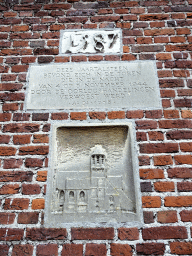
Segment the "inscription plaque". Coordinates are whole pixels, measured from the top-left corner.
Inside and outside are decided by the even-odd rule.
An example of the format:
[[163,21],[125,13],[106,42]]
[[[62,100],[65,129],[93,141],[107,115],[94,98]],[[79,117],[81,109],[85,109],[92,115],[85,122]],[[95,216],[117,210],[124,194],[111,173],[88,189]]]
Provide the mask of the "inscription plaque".
[[46,215],[45,222],[47,226],[64,226],[66,222],[70,223],[79,222],[134,222],[141,222],[141,202],[139,193],[138,164],[134,142],[133,129],[133,122],[88,123],[86,122],[77,123],[72,122],[60,123],[53,123],[51,146],[50,166],[48,174],[48,184],[46,204]]
[[36,110],[40,109],[44,110],[51,109],[55,110],[64,109],[75,109],[79,110],[86,109],[114,109],[118,108],[135,109],[151,109],[160,108],[160,99],[156,67],[156,63],[153,61],[134,61],[132,62],[121,62],[79,63],[52,64],[42,65],[31,65],[29,69],[28,80],[28,84],[25,108],[27,110]]
[[116,54],[121,52],[121,30],[119,29],[114,29],[112,30],[73,30],[71,31],[61,30],[60,47],[60,54],[82,53],[86,53],[97,54],[95,53],[104,54],[110,54],[114,53]]

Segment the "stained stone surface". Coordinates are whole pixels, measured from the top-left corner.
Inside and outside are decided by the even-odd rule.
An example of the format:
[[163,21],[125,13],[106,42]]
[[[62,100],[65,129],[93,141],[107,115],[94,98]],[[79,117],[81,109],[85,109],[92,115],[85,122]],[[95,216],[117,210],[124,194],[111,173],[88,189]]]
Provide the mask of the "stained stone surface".
[[122,45],[121,44],[121,30],[119,29],[115,29],[111,30],[71,30],[65,31],[67,30],[61,30],[60,45],[60,54],[80,53],[84,53],[97,54],[95,53],[104,54],[109,54],[116,53],[116,54],[121,52]]
[[160,108],[160,96],[157,76],[156,65],[154,61],[135,61],[131,62],[124,62],[76,63],[53,64],[41,65],[31,65],[29,70],[28,79],[28,84],[25,107],[26,110],[49,110],[62,110],[67,109],[65,110],[108,109],[155,109]]
[[48,184],[45,214],[45,220],[46,226],[61,227],[66,223],[83,222],[91,223],[110,222],[116,223],[120,222],[141,222],[141,210],[138,178],[137,157],[135,154],[132,123],[93,123],[89,123],[85,122],[81,123],[66,122],[53,124],[51,147],[51,164],[48,175]]

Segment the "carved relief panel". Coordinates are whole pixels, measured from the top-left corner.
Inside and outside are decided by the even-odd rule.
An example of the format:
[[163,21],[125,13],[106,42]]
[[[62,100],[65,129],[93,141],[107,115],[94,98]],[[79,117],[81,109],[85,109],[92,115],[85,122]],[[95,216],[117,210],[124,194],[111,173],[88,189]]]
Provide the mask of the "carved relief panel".
[[69,31],[63,30],[61,31],[60,44],[60,54],[66,54],[87,53],[94,54],[98,53],[100,54],[121,53],[122,49],[121,42],[121,30],[119,29],[113,29],[111,30],[67,30]]
[[45,221],[47,226],[61,226],[66,223],[83,222],[126,222],[141,221],[139,189],[137,179],[138,179],[137,158],[135,154],[135,148],[132,123],[104,123],[100,124],[96,123],[69,123],[61,123],[53,124],[52,134],[51,157],[50,155],[51,164],[48,177],[48,194],[46,202],[46,215]]

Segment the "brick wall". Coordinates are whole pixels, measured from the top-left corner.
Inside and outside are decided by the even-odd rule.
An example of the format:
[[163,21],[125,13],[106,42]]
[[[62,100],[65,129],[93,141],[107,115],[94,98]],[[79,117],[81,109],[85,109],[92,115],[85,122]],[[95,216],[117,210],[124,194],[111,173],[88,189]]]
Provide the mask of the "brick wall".
[[[192,17],[192,0],[123,1],[65,0],[0,0],[0,70],[1,74],[0,95],[2,110],[0,114],[0,196],[0,255],[24,256],[28,255],[95,256],[111,255],[115,256],[144,255],[192,255],[192,229],[191,225],[192,215],[192,180],[192,141],[192,96],[192,79],[190,79],[192,66],[192,37],[191,33]],[[140,177],[144,218],[144,226],[140,229],[134,227],[130,228],[125,226],[117,229],[113,227],[88,228],[54,229],[44,227],[44,205],[46,190],[49,144],[50,124],[51,120],[68,120],[77,120],[96,119],[100,120],[109,119],[134,119],[136,124],[137,145],[139,152]],[[109,61],[156,60],[158,71],[162,109],[149,111],[136,110],[134,111],[86,112],[28,113],[23,111],[26,85],[26,74],[31,63],[103,61]],[[59,37],[61,29],[95,29],[98,28],[122,28],[123,34],[123,55],[91,55],[58,56]]]

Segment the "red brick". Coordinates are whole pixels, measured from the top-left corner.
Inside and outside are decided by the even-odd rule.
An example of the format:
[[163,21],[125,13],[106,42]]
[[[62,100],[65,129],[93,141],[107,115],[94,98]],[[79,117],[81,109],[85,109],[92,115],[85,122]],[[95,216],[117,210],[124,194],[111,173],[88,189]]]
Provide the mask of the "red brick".
[[173,196],[167,196],[169,197],[165,197],[164,201],[165,201],[164,203],[166,207],[187,207],[192,206],[192,196],[177,196],[179,197]]
[[116,55],[106,55],[105,58],[106,61],[119,61],[120,60],[120,56]]
[[89,61],[102,61],[103,60],[103,56],[97,55],[93,55],[95,56],[91,56],[87,57],[89,58]]
[[145,132],[138,132],[137,131],[136,136],[137,141],[147,141],[147,136]]
[[31,171],[17,171],[13,170],[15,171],[0,171],[0,182],[22,182],[26,181],[30,182],[32,180],[33,174]]
[[159,83],[161,88],[171,88],[180,87],[184,87],[184,81],[180,79],[160,79]]
[[179,111],[177,110],[164,110],[164,117],[168,119],[179,118]]
[[113,239],[114,237],[114,229],[112,228],[72,228],[71,232],[72,240],[104,240]]
[[47,180],[47,171],[38,171],[37,174],[37,181],[39,181],[43,182]]
[[18,224],[37,224],[38,222],[39,213],[37,212],[22,212],[18,214]]
[[168,169],[168,177],[171,178],[192,178],[192,168],[188,168],[185,167],[181,168],[172,168]]
[[17,103],[4,103],[2,107],[2,110],[5,111],[17,111],[19,108],[19,104]]
[[16,123],[18,124],[13,123],[12,124],[8,124],[4,125],[3,132],[20,133],[27,133],[38,132],[39,130],[40,125],[38,124],[26,123],[28,124],[24,123]]
[[0,147],[0,156],[14,156],[16,153],[16,149],[12,147],[8,147],[2,146],[4,147]]
[[13,138],[13,142],[16,146],[17,145],[29,144],[31,139],[31,135],[14,135]]
[[174,182],[156,182],[155,181],[154,186],[155,191],[160,192],[170,192],[175,191]]
[[177,184],[177,188],[179,192],[185,192],[192,191],[192,182],[178,182]]
[[165,245],[162,243],[146,243],[142,244],[137,244],[136,247],[137,255],[164,255],[165,249]]
[[159,127],[162,128],[166,129],[175,128],[190,128],[192,127],[192,123],[191,120],[160,120],[159,123]]
[[7,210],[23,210],[28,209],[29,205],[29,199],[27,198],[14,198],[13,200],[9,199],[7,199],[5,200],[4,209]]
[[192,155],[175,155],[174,157],[176,165],[185,164],[192,164]]
[[176,130],[174,131],[174,130],[166,133],[167,139],[175,140],[186,139],[192,139],[192,132],[188,130]]
[[33,254],[33,246],[28,244],[22,245],[20,244],[18,245],[19,244],[13,246],[12,256],[32,256]]
[[43,165],[43,160],[42,159],[34,158],[26,158],[25,162],[25,166],[28,168],[42,167]]
[[148,156],[140,156],[138,157],[139,161],[139,166],[151,165],[150,164],[150,157]]
[[177,226],[163,226],[159,227],[156,227],[146,228],[142,230],[142,235],[144,240],[150,240],[167,239],[185,239],[189,236],[187,236],[187,231],[185,227]]
[[83,256],[83,245],[81,244],[64,244],[63,247],[62,251],[61,256]]
[[155,156],[153,157],[154,161],[154,165],[157,166],[171,165],[173,164],[172,157],[171,155],[162,155],[158,156]]
[[10,142],[10,138],[12,138],[8,135],[0,135],[0,144],[8,144]]
[[[30,115],[31,114],[25,113],[14,113],[13,116],[13,121],[29,121]],[[19,108],[22,110],[22,107]],[[23,125],[24,127],[24,124]]]
[[176,211],[161,211],[157,213],[157,221],[161,223],[173,223],[178,222],[177,213]]
[[49,143],[49,139],[48,135],[42,134],[36,134],[34,135],[33,136],[33,143]]
[[111,119],[124,119],[125,117],[125,112],[123,111],[110,111],[112,112],[108,112],[108,118]]
[[45,199],[39,198],[41,199],[33,199],[32,204],[32,208],[33,210],[44,209],[45,205]]
[[161,98],[171,98],[175,97],[175,91],[173,90],[160,90]]
[[145,225],[146,224],[154,223],[154,219],[153,212],[151,211],[147,211],[145,212],[144,210],[143,215]]
[[118,238],[121,240],[138,240],[139,238],[139,232],[137,228],[119,228],[118,231]]
[[156,131],[150,131],[149,133],[148,131],[149,139],[149,140],[153,141],[164,140],[164,136],[162,132],[158,131],[160,132]]
[[89,115],[90,119],[97,119],[102,120],[106,118],[106,113],[104,112],[89,112]]
[[143,118],[144,114],[142,110],[136,110],[134,111],[127,111],[126,116],[126,118],[131,119],[135,118],[134,119],[140,118],[138,119]]
[[140,175],[141,179],[163,179],[164,177],[164,173],[162,169],[140,169]]
[[192,152],[192,142],[184,142],[180,143],[180,148],[182,152]]
[[66,229],[58,228],[27,228],[26,233],[26,238],[29,240],[35,241],[35,240],[39,241],[54,240],[62,240],[66,239],[67,235]]
[[0,212],[0,224],[2,225],[13,224],[15,217],[15,213],[12,213]]
[[[6,228],[0,228],[0,241],[7,239],[6,238]],[[0,248],[1,248],[1,247],[0,246]]]
[[51,115],[51,119],[54,120],[64,120],[68,119],[68,113],[64,113],[62,112],[60,113],[52,113]]
[[136,56],[131,54],[123,54],[122,57],[122,61],[129,61],[136,60]]
[[0,189],[0,195],[9,194],[17,194],[19,191],[19,185],[17,184],[11,185],[13,184],[9,185],[9,184],[7,185],[3,185]]
[[37,250],[36,255],[39,256],[58,256],[58,245],[56,244],[40,244],[42,245],[37,245]]
[[107,255],[107,251],[106,246],[105,244],[98,244],[88,243],[90,244],[86,244],[86,247],[85,256],[105,256]]
[[143,196],[142,199],[142,207],[145,208],[160,208],[161,206],[161,198],[158,196]]
[[25,230],[19,229],[8,229],[6,237],[6,239],[4,240],[9,241],[17,241],[15,240],[21,241],[23,239],[24,231]]
[[140,152],[143,153],[149,153],[147,154],[156,153],[173,153],[178,152],[178,144],[176,143],[150,143],[148,144],[140,144]]
[[147,118],[151,118],[158,119],[162,117],[162,111],[160,110],[151,110],[149,111],[145,111],[145,117]]
[[20,168],[22,166],[23,162],[23,160],[21,159],[14,159],[10,158],[12,159],[4,159],[4,163],[3,168],[6,169],[13,169]]
[[131,246],[127,244],[120,244],[112,243],[111,246],[111,254],[109,255],[114,256],[131,256],[133,255]]
[[49,147],[47,146],[26,146],[24,147],[20,147],[19,151],[19,155],[44,155],[48,154],[49,150]]
[[176,51],[191,51],[192,47],[192,45],[188,44],[181,44],[173,45],[169,44],[171,45],[166,45],[165,49],[166,49],[167,52]]
[[72,56],[71,60],[73,61],[71,62],[81,62],[85,61],[86,62],[87,61],[87,57],[83,55],[79,55],[81,56]]
[[192,210],[182,210],[180,213],[181,221],[186,222],[192,222]]
[[61,56],[56,56],[55,58],[55,62],[63,62],[61,63],[65,62],[69,62],[70,61],[69,57]]
[[[178,92],[178,96],[192,96],[192,90],[190,89],[184,89],[176,91]],[[192,111],[188,110],[191,112],[192,112]],[[185,111],[185,110],[184,109],[184,111]]]
[[40,186],[37,184],[23,184],[22,187],[22,194],[29,195],[36,194],[40,194],[41,190]]
[[86,120],[87,119],[86,112],[72,112],[70,115],[71,120]]
[[47,121],[49,117],[49,113],[33,113],[32,116],[32,121]]
[[191,255],[192,253],[192,242],[182,242],[178,241],[176,242],[172,242],[170,243],[170,247],[171,253],[179,255]]
[[8,256],[8,253],[9,249],[8,245],[0,245],[0,248],[1,256]]

